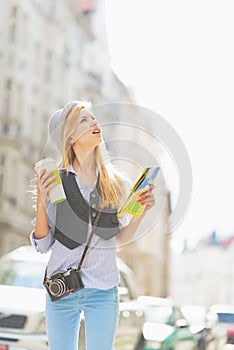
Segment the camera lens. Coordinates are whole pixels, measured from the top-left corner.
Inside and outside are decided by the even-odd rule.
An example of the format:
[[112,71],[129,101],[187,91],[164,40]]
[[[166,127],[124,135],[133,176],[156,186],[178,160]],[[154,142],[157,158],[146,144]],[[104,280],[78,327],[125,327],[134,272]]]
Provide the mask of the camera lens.
[[50,293],[54,296],[59,296],[63,294],[66,290],[66,288],[65,283],[61,280],[55,280],[51,282],[49,287]]

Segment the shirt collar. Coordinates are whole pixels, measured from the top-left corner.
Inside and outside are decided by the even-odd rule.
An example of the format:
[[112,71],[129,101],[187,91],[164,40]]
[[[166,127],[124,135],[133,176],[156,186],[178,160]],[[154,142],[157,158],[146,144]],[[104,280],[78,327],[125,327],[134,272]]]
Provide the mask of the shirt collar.
[[76,173],[72,165],[73,164],[70,164],[68,170],[70,172],[76,175]]

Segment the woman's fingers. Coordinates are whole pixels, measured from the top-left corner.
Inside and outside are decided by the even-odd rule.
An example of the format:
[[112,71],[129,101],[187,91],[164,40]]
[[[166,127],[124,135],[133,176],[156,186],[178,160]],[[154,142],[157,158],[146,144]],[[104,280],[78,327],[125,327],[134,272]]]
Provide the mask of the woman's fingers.
[[55,176],[51,176],[53,172],[54,171],[46,172],[46,170],[44,169],[40,172],[39,177],[39,182],[40,180],[41,184],[44,184],[48,179],[52,179],[54,177],[55,179],[56,175]]
[[53,172],[54,171],[46,172],[46,170],[44,169],[39,173],[38,177],[37,186],[38,192],[38,196],[42,201],[45,204],[47,200],[47,198],[49,191],[57,185],[57,181],[53,181],[55,180],[57,176],[55,175],[51,176]]
[[50,176],[44,180],[46,181],[43,182],[43,186],[45,190],[46,188],[48,191],[48,189],[51,184],[55,184],[56,186],[57,182],[53,182],[56,178],[58,176],[54,175],[56,176]]
[[56,175],[50,176],[54,173],[52,172],[54,171],[46,172],[46,170],[42,170],[39,175],[38,178],[40,184],[44,187],[48,186],[49,183],[54,180],[57,176]]
[[142,205],[147,205],[156,203],[155,202],[155,197],[152,195],[145,197],[144,199],[138,200],[138,203]]
[[153,191],[155,188],[155,186],[151,184],[149,190],[146,191],[140,194],[139,198],[138,203],[142,205],[146,205],[146,206],[148,209],[155,205],[156,202],[155,197],[153,193]]

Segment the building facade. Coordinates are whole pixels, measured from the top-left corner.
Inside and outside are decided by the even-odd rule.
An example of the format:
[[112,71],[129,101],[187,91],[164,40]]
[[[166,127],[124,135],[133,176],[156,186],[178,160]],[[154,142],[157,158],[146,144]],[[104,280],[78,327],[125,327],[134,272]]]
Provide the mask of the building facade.
[[171,295],[179,304],[191,303],[208,307],[214,304],[234,304],[234,238],[224,241],[215,239],[204,241],[193,250],[186,249],[181,255],[173,256],[172,260],[171,277]]

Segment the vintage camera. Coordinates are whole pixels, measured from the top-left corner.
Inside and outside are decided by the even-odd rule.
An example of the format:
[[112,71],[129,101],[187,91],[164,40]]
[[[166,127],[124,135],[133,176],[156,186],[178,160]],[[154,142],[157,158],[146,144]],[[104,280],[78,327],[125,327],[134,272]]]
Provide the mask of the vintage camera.
[[59,272],[53,274],[50,278],[51,279],[45,279],[43,283],[52,301],[57,300],[60,298],[65,296],[77,290],[84,288],[84,284],[83,283],[80,275],[80,271],[73,269],[68,269],[67,271],[63,273]]

